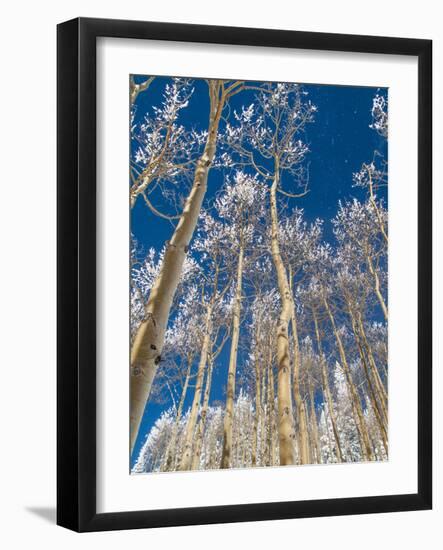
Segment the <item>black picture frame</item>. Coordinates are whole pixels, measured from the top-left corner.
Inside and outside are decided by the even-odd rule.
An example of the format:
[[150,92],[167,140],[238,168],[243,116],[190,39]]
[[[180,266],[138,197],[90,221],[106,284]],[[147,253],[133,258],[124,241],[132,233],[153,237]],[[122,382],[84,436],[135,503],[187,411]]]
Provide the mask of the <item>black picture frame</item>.
[[[57,128],[58,232],[57,351],[57,524],[78,532],[295,518],[431,509],[432,505],[432,220],[432,44],[431,40],[363,36],[150,22],[79,18],[58,25],[57,34],[58,61]],[[349,52],[408,55],[418,57],[418,388],[418,490],[416,494],[219,506],[112,513],[96,513],[96,502],[96,210],[96,41],[97,37],[106,37],[274,47]]]

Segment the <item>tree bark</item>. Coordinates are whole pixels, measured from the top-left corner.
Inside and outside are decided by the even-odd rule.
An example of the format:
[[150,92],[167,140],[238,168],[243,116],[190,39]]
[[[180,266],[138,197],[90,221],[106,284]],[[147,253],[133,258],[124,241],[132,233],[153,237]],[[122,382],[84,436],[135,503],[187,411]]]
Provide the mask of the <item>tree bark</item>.
[[212,379],[213,364],[212,359],[209,359],[207,373],[205,389],[203,401],[203,405],[201,411],[200,419],[198,425],[196,433],[195,444],[195,448],[192,460],[192,470],[196,470],[199,469],[202,446],[204,433],[206,422]]
[[368,252],[366,258],[369,271],[373,278],[374,284],[374,291],[377,298],[379,302],[384,315],[386,321],[388,321],[388,310],[380,288],[380,282],[378,274],[373,264],[372,258]]
[[335,413],[333,405],[333,401],[329,383],[329,379],[326,364],[325,358],[323,353],[322,342],[319,329],[317,315],[315,309],[312,309],[317,342],[317,346],[321,361],[322,379],[324,392],[326,396],[328,408],[329,416],[330,417],[334,435],[336,455],[338,462],[343,462],[343,457],[340,440],[338,432]]
[[374,388],[366,359],[360,339],[360,336],[357,330],[357,324],[351,308],[349,306],[349,313],[356,343],[365,375],[369,392],[367,396],[371,404],[372,409],[376,418],[382,438],[385,451],[388,452],[387,435],[386,425],[387,419],[385,415],[381,401],[381,396],[376,394],[378,393]]
[[271,250],[273,261],[277,274],[278,285],[281,302],[281,308],[280,317],[278,321],[276,338],[277,342],[278,388],[278,411],[279,417],[278,421],[280,465],[290,465],[296,462],[294,443],[295,438],[294,427],[294,419],[292,409],[291,386],[291,371],[289,351],[288,330],[290,320],[294,308],[286,271],[281,256],[278,237],[278,219],[276,195],[279,181],[279,172],[278,161],[276,158],[276,166],[274,180],[270,190],[271,216]]
[[182,215],[167,246],[160,272],[152,288],[145,310],[145,316],[136,333],[131,352],[130,407],[130,427],[131,449],[133,449],[138,433],[140,424],[158,366],[160,362],[166,328],[174,296],[179,283],[186,254],[196,226],[202,203],[207,187],[208,174],[214,158],[216,150],[218,127],[225,100],[225,96],[220,81],[209,81],[209,89],[211,101],[208,136],[203,154],[197,164],[192,188],[186,201]]
[[323,297],[323,302],[331,323],[337,344],[341,361],[341,365],[344,370],[350,397],[352,401],[355,417],[357,429],[360,437],[361,447],[363,457],[367,460],[374,460],[374,456],[367,429],[361,404],[360,397],[353,381],[351,372],[348,364],[344,347],[340,335],[337,330],[334,317],[326,297]]
[[388,245],[388,237],[382,217],[379,210],[373,188],[373,184],[372,177],[370,170],[367,170],[369,181],[370,201],[375,211],[380,231],[387,245]]
[[231,467],[232,435],[233,418],[235,391],[235,384],[240,326],[241,305],[242,297],[242,286],[244,247],[241,244],[238,258],[236,287],[233,311],[233,325],[227,383],[226,398],[226,404],[224,420],[224,429],[221,468],[223,469]]
[[155,77],[151,77],[142,83],[136,84],[132,75],[131,74],[130,83],[130,98],[131,104],[132,106],[135,102],[139,94],[144,91],[148,89]]
[[294,356],[293,383],[293,393],[296,406],[298,425],[299,459],[301,464],[307,464],[311,463],[309,443],[309,439],[306,408],[300,393],[300,375],[301,359],[299,345],[297,322],[296,318],[295,307],[294,307],[291,318],[293,336]]
[[350,305],[348,305],[348,310],[351,321],[352,329],[354,333],[354,337],[360,357],[361,364],[362,364],[368,386],[369,393],[368,394],[368,399],[370,400],[371,406],[378,424],[384,447],[386,452],[388,452],[388,439],[386,427],[387,425],[387,417],[383,402],[383,396],[380,395],[378,389],[375,389],[372,381],[372,377],[370,372],[368,366],[357,326],[357,321]]
[[366,332],[363,324],[361,312],[358,312],[357,317],[357,321],[360,334],[362,339],[363,345],[366,351],[368,358],[370,367],[375,381],[375,385],[380,395],[380,397],[387,420],[387,410],[388,395],[379,373],[371,347],[367,339]]
[[259,428],[261,420],[262,411],[261,398],[261,369],[259,361],[256,356],[255,361],[255,412],[253,432],[252,448],[252,452],[251,461],[253,467],[257,465],[257,458],[259,446]]
[[270,465],[270,447],[268,447],[269,441],[270,426],[271,418],[270,405],[271,377],[271,368],[272,360],[269,359],[272,355],[271,342],[269,342],[268,349],[268,357],[269,358],[265,359],[266,351],[263,341],[262,342],[261,356],[263,359],[263,364],[261,380],[261,388],[262,410],[260,429],[261,435],[260,439],[261,443],[260,445],[261,465]]
[[[275,455],[274,434],[276,433],[275,410],[275,399],[274,380],[272,360],[272,352],[270,346],[270,359],[268,363],[268,402],[269,418],[268,435],[269,457],[269,465],[272,466],[276,465]],[[264,426],[262,431],[265,432]]]
[[[310,411],[310,420],[312,437],[312,441],[311,448],[315,450],[315,462],[318,464],[322,463],[320,448],[318,429],[317,418],[315,406],[315,396],[312,381],[310,378],[309,383]],[[312,456],[312,460],[314,463],[314,456]]]
[[184,471],[191,469],[192,461],[192,454],[194,434],[198,416],[201,399],[201,395],[205,368],[206,368],[211,340],[212,316],[212,308],[213,306],[212,301],[208,304],[205,325],[205,330],[197,374],[196,386],[192,405],[188,422],[186,427],[185,440],[181,461],[179,466],[179,470]]
[[169,471],[175,469],[177,436],[178,430],[179,425],[183,410],[183,408],[186,397],[190,377],[192,362],[192,358],[188,358],[188,363],[187,370],[183,387],[178,407],[177,409],[176,418],[170,440],[165,455],[165,459],[162,465],[162,471]]

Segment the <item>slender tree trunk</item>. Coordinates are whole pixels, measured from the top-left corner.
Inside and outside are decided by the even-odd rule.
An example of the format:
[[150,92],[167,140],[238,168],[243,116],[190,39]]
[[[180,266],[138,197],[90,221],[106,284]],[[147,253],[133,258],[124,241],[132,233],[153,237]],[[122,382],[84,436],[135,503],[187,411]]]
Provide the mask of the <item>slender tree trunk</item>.
[[[372,439],[373,445],[377,459],[382,459],[383,461],[384,457],[388,457],[388,451],[383,442],[383,439],[378,425],[372,425],[370,431],[372,434]],[[371,401],[368,395],[365,396],[367,409],[373,411],[373,406]]]
[[[362,334],[360,328],[360,322],[358,322],[350,304],[348,304],[348,311],[354,335],[362,366],[364,370],[368,386],[369,392],[368,396],[371,402],[372,409],[379,425],[386,451],[387,451],[387,432],[386,428],[388,419],[386,406],[383,393],[378,385],[373,369],[369,369],[364,349],[364,345],[362,341]],[[357,313],[357,317],[360,321],[360,317]],[[375,383],[375,387],[374,388],[373,379]]]
[[323,297],[323,302],[331,323],[337,344],[341,361],[341,365],[344,370],[350,397],[352,401],[357,428],[360,438],[363,457],[367,460],[374,460],[373,450],[370,441],[368,432],[365,421],[360,398],[358,391],[352,379],[352,374],[348,364],[344,347],[340,335],[337,330],[334,317],[326,297]]
[[262,411],[261,396],[261,369],[260,364],[257,357],[255,359],[255,411],[253,432],[252,447],[252,452],[251,461],[253,467],[257,465],[257,458],[259,446],[259,428],[261,420]]
[[145,81],[138,84],[136,84],[132,75],[131,74],[130,83],[130,97],[131,105],[134,104],[139,94],[144,91],[148,89],[155,77],[151,77],[146,80]]
[[[378,444],[378,438],[374,436],[379,434],[374,434],[374,425],[371,423],[368,427],[368,431],[369,437],[373,451],[374,455],[374,460],[377,460],[378,456],[377,457],[377,453],[380,449],[380,446]],[[366,405],[367,411],[373,411],[372,405],[367,394],[367,392],[364,392],[364,400]]]
[[294,427],[294,419],[292,409],[291,386],[291,370],[289,350],[288,331],[289,324],[294,308],[286,271],[281,256],[278,237],[278,219],[276,195],[279,181],[279,168],[277,158],[274,180],[270,190],[271,214],[271,249],[273,261],[276,270],[281,303],[281,311],[277,326],[277,332],[276,336],[277,342],[278,388],[278,411],[279,417],[278,421],[279,439],[280,465],[290,465],[296,462],[294,443],[295,438]]
[[239,411],[235,416],[234,421],[234,425],[233,429],[234,433],[233,437],[232,454],[232,467],[237,469],[239,461],[239,449],[240,445],[239,438],[239,426],[241,422],[241,412]]
[[215,469],[217,466],[217,455],[216,457],[217,451],[217,437],[215,433],[213,433],[212,432],[210,441],[208,445],[209,449],[209,469]]
[[[331,456],[334,451],[335,456],[338,458],[337,452],[337,448],[333,441],[331,437],[330,429],[329,428],[328,417],[325,417],[325,423],[326,433],[328,441],[328,445],[330,450]],[[327,462],[329,462],[329,455],[327,458]],[[340,458],[336,461],[340,462]]]
[[218,81],[209,81],[210,103],[210,114],[208,134],[204,152],[197,164],[192,188],[185,204],[183,212],[170,241],[167,244],[161,269],[153,286],[146,306],[144,319],[138,329],[132,346],[131,355],[130,404],[130,427],[131,449],[133,449],[138,433],[140,424],[158,366],[160,362],[166,328],[174,296],[179,283],[186,254],[198,220],[202,202],[206,192],[209,171],[215,155],[219,122],[225,100],[222,83]]
[[329,416],[331,420],[335,443],[335,451],[338,462],[343,462],[343,457],[340,440],[337,427],[336,417],[333,405],[333,401],[329,383],[329,379],[324,355],[322,347],[322,342],[319,329],[317,315],[315,309],[312,309],[318,350],[320,356],[321,364],[323,388],[326,396],[328,408]]
[[169,471],[175,469],[176,453],[176,448],[178,429],[183,410],[183,408],[186,397],[190,376],[192,363],[192,359],[189,356],[187,370],[179,404],[177,409],[176,418],[171,436],[165,455],[165,459],[161,469],[164,471]]
[[[269,431],[268,427],[269,427],[270,418],[269,405],[268,400],[270,388],[269,368],[269,364],[264,358],[263,361],[261,387],[262,411],[260,430],[260,447],[261,465],[269,465],[269,453],[267,436]],[[261,357],[265,357],[266,350],[262,349],[261,353]],[[268,355],[272,355],[272,351],[269,347]],[[262,347],[263,349],[263,341],[262,343]]]
[[[311,428],[312,438],[312,443],[311,448],[315,449],[315,458],[315,462],[319,464],[323,462],[321,457],[319,437],[318,430],[317,418],[315,406],[315,396],[312,381],[310,378],[309,383],[310,411]],[[314,457],[312,457],[313,462],[314,461]]]
[[380,282],[379,277],[377,271],[374,266],[372,259],[369,253],[367,253],[366,258],[369,271],[373,278],[374,284],[374,291],[377,298],[379,302],[384,315],[386,321],[388,321],[388,310],[380,288]]
[[268,363],[268,398],[269,420],[268,432],[269,458],[269,465],[272,466],[276,465],[275,454],[274,435],[276,432],[275,405],[275,399],[274,380],[272,360],[272,351],[270,346],[270,359]]
[[205,369],[206,368],[211,341],[212,311],[213,304],[212,300],[208,305],[205,323],[205,329],[197,375],[196,386],[193,400],[184,438],[185,442],[181,461],[179,466],[179,470],[183,471],[191,469],[192,461],[192,454],[194,434],[198,416],[201,399],[201,395]]
[[361,312],[358,312],[357,317],[357,321],[360,334],[362,339],[363,345],[366,351],[368,357],[369,363],[375,382],[376,387],[380,395],[380,396],[387,419],[387,407],[388,395],[385,387],[381,379],[370,344],[368,342],[362,319]]
[[293,381],[293,389],[294,401],[296,405],[298,425],[298,435],[300,462],[302,464],[307,464],[311,463],[309,444],[309,437],[307,423],[307,416],[305,404],[300,393],[300,374],[301,360],[298,335],[298,330],[295,309],[294,307],[291,318],[293,336],[294,358]]
[[373,188],[372,176],[368,169],[369,184],[370,196],[370,201],[373,207],[376,214],[377,219],[381,234],[382,234],[387,245],[388,243],[388,237],[383,220],[378,207],[374,193]]
[[242,291],[243,259],[244,249],[241,244],[238,258],[236,288],[233,311],[233,325],[229,365],[228,372],[226,406],[224,420],[224,428],[223,445],[221,463],[221,469],[231,468],[232,432],[233,418],[235,391],[235,384],[240,326]]
[[202,446],[206,422],[211,387],[213,366],[212,358],[208,358],[208,365],[205,389],[204,394],[203,403],[201,411],[200,419],[198,425],[196,433],[195,444],[195,448],[192,461],[192,470],[196,470],[199,469]]
[[382,350],[381,354],[380,352],[381,357],[380,358],[383,375],[384,381],[385,379],[384,386],[387,387],[388,385],[388,372],[387,368],[388,360],[388,348],[386,343],[383,343]]
[[245,467],[246,465],[246,458],[247,448],[249,444],[249,431],[248,429],[246,435],[243,430],[247,427],[249,428],[250,424],[250,420],[249,411],[248,414],[246,418],[243,418],[242,424],[241,425],[243,429],[241,434],[239,434],[240,436],[240,441],[242,445],[241,462],[238,466],[239,467]]
[[388,451],[386,425],[387,419],[384,414],[383,406],[380,402],[380,396],[374,388],[364,352],[357,329],[355,318],[352,312],[351,308],[349,308],[349,313],[356,343],[365,375],[369,392],[366,396],[369,400],[377,422],[378,423],[380,432],[386,452]]
[[154,450],[153,455],[151,471],[156,471],[156,467],[158,459],[160,452],[159,448],[158,448]]
[[252,451],[253,429],[253,424],[255,416],[254,411],[251,406],[249,410],[248,415],[248,434],[247,455],[248,457],[246,466],[252,466]]

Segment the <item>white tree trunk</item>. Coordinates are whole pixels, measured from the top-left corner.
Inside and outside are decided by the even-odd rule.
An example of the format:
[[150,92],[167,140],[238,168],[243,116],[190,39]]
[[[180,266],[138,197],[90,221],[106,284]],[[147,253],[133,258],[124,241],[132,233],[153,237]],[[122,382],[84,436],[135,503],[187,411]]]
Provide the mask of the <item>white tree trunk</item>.
[[257,465],[257,460],[259,448],[259,427],[261,424],[262,409],[261,398],[261,377],[262,367],[259,362],[257,356],[255,359],[255,411],[253,433],[251,462],[253,467]]
[[231,467],[232,437],[233,415],[234,409],[235,387],[236,370],[237,366],[238,345],[240,332],[240,321],[242,293],[243,260],[244,252],[243,246],[241,246],[239,252],[237,270],[236,290],[235,294],[233,312],[233,328],[232,332],[230,356],[228,372],[226,404],[224,420],[224,427],[223,444],[221,464],[222,469]]
[[343,462],[343,456],[337,427],[335,411],[334,410],[327,369],[325,358],[323,353],[322,342],[319,329],[316,311],[313,309],[314,326],[315,328],[317,342],[317,346],[320,357],[322,374],[322,382],[324,393],[325,393],[328,407],[329,416],[331,420],[335,443],[335,449],[338,462]]
[[295,309],[294,307],[291,319],[293,336],[294,356],[293,385],[293,391],[297,414],[298,426],[299,460],[301,464],[308,464],[311,462],[310,458],[309,439],[307,421],[307,416],[305,404],[300,393],[300,371],[301,361],[299,345],[298,332]]
[[171,239],[167,244],[162,266],[159,274],[153,286],[146,306],[144,319],[140,325],[134,340],[131,352],[130,409],[130,433],[132,450],[136,440],[140,424],[158,366],[160,362],[166,328],[174,296],[179,283],[186,254],[197,223],[202,203],[207,187],[208,174],[213,161],[216,149],[218,127],[226,95],[214,92],[220,88],[219,81],[210,81],[211,109],[208,134],[204,152],[197,164],[193,185],[185,204],[183,212]]
[[176,448],[178,429],[183,410],[185,400],[189,383],[192,363],[192,359],[188,357],[188,363],[187,370],[179,404],[177,409],[176,418],[170,440],[165,454],[165,458],[164,462],[162,466],[162,471],[175,470],[174,466],[176,461]]
[[377,298],[379,302],[384,315],[386,321],[388,321],[388,309],[380,289],[380,282],[378,274],[373,264],[372,258],[369,253],[366,256],[368,268],[373,278],[374,284],[374,291]]
[[334,316],[325,297],[323,300],[325,308],[329,316],[337,344],[341,361],[341,365],[344,371],[350,398],[351,398],[354,412],[355,412],[355,419],[357,428],[360,438],[362,454],[366,460],[374,460],[374,455],[363,413],[360,397],[357,389],[354,384],[341,337],[336,327]]
[[294,308],[286,271],[281,256],[278,238],[278,219],[276,195],[279,181],[279,170],[277,165],[273,183],[270,190],[271,212],[271,250],[273,261],[277,274],[278,286],[281,302],[281,311],[277,326],[277,332],[276,336],[277,346],[278,383],[278,421],[280,465],[293,465],[296,461],[294,444],[295,438],[291,391],[291,372],[289,348],[288,333],[289,322]]
[[205,325],[205,329],[198,368],[196,384],[193,401],[190,414],[186,428],[184,445],[182,458],[178,469],[182,471],[190,470],[192,465],[193,449],[193,443],[195,428],[197,422],[201,399],[202,388],[205,370],[208,360],[208,355],[210,350],[212,326],[212,300],[207,309]]
[[201,411],[200,420],[198,424],[196,435],[195,447],[193,455],[192,464],[192,470],[196,470],[199,469],[200,463],[200,459],[206,423],[212,379],[213,364],[211,359],[209,358],[208,364],[207,375],[202,409]]

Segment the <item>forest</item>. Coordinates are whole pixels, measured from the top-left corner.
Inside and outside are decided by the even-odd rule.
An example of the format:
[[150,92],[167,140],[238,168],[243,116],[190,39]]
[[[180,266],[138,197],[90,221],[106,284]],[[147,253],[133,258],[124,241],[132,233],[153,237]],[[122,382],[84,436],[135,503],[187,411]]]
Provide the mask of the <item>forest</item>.
[[[131,210],[130,261],[130,399],[131,473],[142,473],[388,460],[388,221],[387,198],[388,170],[388,90],[283,83],[194,79],[135,75],[130,77],[130,160],[129,203]],[[349,110],[352,101],[362,109]],[[339,174],[333,167],[344,166]]]

